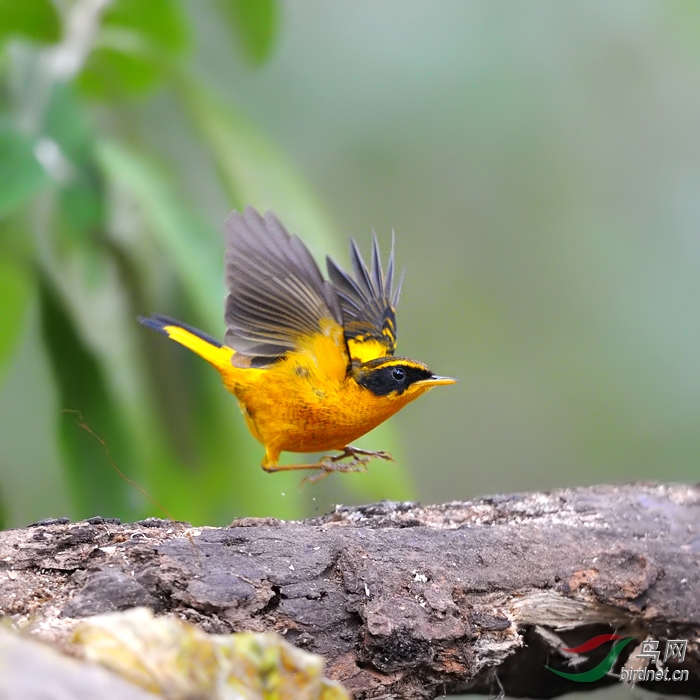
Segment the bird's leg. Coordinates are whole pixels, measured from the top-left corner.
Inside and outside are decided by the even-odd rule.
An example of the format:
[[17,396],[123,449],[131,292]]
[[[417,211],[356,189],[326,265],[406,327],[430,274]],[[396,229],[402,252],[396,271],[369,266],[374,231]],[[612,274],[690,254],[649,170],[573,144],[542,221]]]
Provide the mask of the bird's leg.
[[366,472],[368,459],[356,459],[349,462],[340,464],[332,461],[332,457],[323,457],[315,467],[321,470],[318,474],[306,476],[301,483],[308,483],[313,484],[323,479],[332,473],[349,473]]
[[[282,465],[276,464],[276,460],[265,458],[261,466],[268,473],[287,471],[310,470],[320,470],[319,474],[304,478],[302,482],[314,483],[334,472],[339,473],[349,473],[366,471],[366,466],[372,457],[390,461],[394,461],[390,453],[383,451],[368,451],[349,445],[344,447],[339,455],[327,455],[321,458],[317,464],[298,464]],[[349,457],[351,461],[340,463]]]
[[[333,472],[346,473],[367,471],[366,465],[373,457],[389,461],[394,461],[390,453],[383,451],[373,451],[365,450],[348,445],[343,448],[341,454],[337,455],[323,457],[320,461],[318,467],[323,470],[317,475],[305,477],[301,483],[316,483]],[[351,461],[341,464],[339,462],[349,457]]]

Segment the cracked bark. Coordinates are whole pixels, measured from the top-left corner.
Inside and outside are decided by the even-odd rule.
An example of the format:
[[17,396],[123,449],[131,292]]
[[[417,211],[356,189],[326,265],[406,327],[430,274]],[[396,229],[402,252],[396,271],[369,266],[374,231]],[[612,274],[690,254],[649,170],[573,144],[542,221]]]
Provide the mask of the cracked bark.
[[[630,666],[643,640],[689,639],[684,663],[669,667],[689,669],[688,682],[654,681],[639,685],[660,692],[700,696],[700,487],[637,484],[487,497],[467,502],[425,507],[412,503],[382,503],[356,508],[341,508],[323,517],[302,522],[244,518],[225,528],[196,528],[156,519],[125,525],[97,518],[75,524],[51,521],[0,533],[0,612],[21,624],[30,622],[37,635],[60,644],[80,617],[145,605],[158,612],[174,612],[211,632],[278,631],[290,642],[327,658],[327,675],[342,682],[356,697],[432,698],[445,692],[475,691],[549,698],[581,687],[546,670],[545,665],[576,673],[564,648],[578,646],[595,635],[613,632],[633,639],[618,661]],[[603,659],[610,645],[586,655],[585,669]],[[608,675],[587,688],[618,682]]]

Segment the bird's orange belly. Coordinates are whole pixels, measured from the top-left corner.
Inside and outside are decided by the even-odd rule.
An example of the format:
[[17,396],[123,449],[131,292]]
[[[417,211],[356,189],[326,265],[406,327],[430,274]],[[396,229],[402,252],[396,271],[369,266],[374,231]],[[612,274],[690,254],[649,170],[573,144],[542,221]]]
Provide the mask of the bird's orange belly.
[[370,416],[365,413],[338,406],[336,401],[321,401],[311,404],[288,402],[273,406],[268,406],[263,410],[257,410],[255,405],[246,405],[247,411],[259,435],[260,441],[267,446],[273,446],[283,451],[296,452],[318,452],[342,448],[371,430],[384,420],[384,417]]
[[311,388],[303,391],[284,391],[283,385],[259,386],[244,388],[236,387],[234,391],[238,398],[251,431],[256,438],[266,446],[289,452],[318,452],[340,449],[374,428],[395,412],[395,407],[377,406],[371,393],[361,388],[346,388],[331,391]]

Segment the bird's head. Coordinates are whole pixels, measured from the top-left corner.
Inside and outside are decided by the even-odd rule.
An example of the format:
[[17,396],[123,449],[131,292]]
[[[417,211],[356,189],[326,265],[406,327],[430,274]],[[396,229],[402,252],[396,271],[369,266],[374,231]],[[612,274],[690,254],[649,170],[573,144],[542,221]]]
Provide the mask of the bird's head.
[[451,378],[435,375],[425,364],[409,359],[389,356],[379,358],[363,363],[354,363],[351,372],[353,378],[357,384],[366,389],[377,397],[384,397],[388,400],[398,400],[403,406],[435,386],[453,384],[457,381]]

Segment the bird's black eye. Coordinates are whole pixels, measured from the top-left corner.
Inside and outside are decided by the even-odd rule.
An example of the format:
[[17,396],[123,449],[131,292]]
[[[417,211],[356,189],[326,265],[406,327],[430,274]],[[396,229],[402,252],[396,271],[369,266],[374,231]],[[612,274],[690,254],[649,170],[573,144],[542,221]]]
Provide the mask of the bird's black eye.
[[406,372],[404,368],[400,367],[394,367],[392,370],[392,378],[397,382],[403,382],[406,377]]
[[432,378],[433,374],[429,369],[410,360],[405,360],[405,363],[397,364],[395,360],[382,357],[358,367],[357,380],[358,384],[367,389],[377,396],[400,395],[405,392],[413,383]]

